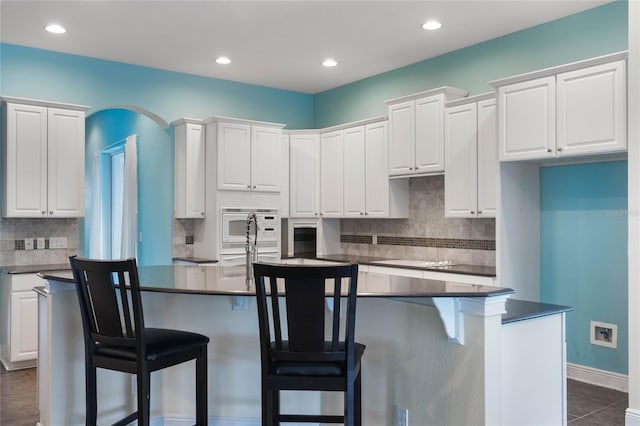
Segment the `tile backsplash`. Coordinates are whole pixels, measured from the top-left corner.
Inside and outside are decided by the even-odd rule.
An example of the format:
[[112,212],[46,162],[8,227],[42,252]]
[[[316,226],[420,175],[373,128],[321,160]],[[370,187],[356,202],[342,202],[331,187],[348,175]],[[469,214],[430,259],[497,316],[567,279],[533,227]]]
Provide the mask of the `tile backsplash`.
[[[64,264],[68,263],[68,257],[78,253],[79,243],[79,219],[34,219],[12,218],[0,218],[0,266],[23,265]],[[54,248],[53,238],[66,239],[66,248]],[[37,238],[43,238],[45,243],[44,248],[37,249]],[[29,245],[24,243],[26,239],[33,239],[33,249],[28,249]]]
[[201,220],[199,219],[173,219],[173,246],[172,251],[173,257],[193,257],[194,253],[194,246],[193,242],[194,230],[194,220]]
[[[481,219],[447,218],[444,215],[444,175],[426,177],[410,178],[409,196],[410,202],[408,219],[341,219],[341,249],[344,254],[431,260],[449,260],[460,263],[488,266],[495,266],[495,218]],[[377,244],[373,244],[374,240],[375,235]]]

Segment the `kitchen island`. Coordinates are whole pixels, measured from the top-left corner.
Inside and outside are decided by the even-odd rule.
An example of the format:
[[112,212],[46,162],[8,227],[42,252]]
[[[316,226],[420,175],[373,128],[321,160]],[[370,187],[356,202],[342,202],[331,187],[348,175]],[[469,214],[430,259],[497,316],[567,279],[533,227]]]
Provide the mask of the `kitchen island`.
[[[411,425],[561,424],[566,422],[566,402],[564,343],[564,307],[518,306],[526,315],[517,314],[505,325],[502,319],[512,301],[506,302],[513,290],[503,288],[389,275],[360,273],[356,340],[368,346],[363,361],[363,425],[394,425],[396,406],[408,408]],[[147,326],[183,329],[209,335],[209,425],[258,425],[260,413],[260,368],[258,330],[253,285],[247,286],[243,267],[197,266],[152,266],[139,269]],[[44,274],[44,287],[39,288],[39,402],[41,426],[84,425],[84,380],[82,327],[70,274]],[[152,375],[152,418],[160,424],[190,424],[193,420],[194,381],[192,365],[172,367]],[[99,370],[99,423],[110,423],[131,409],[134,402],[131,378],[118,373]],[[342,396],[334,393],[283,395],[283,413],[293,406],[313,412],[320,409],[340,412]],[[524,348],[513,358],[514,345]]]

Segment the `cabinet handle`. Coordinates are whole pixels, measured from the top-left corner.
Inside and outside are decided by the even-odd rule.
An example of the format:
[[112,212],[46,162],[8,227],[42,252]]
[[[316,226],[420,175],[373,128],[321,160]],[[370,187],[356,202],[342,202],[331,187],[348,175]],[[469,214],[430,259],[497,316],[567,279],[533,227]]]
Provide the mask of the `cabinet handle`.
[[46,213],[45,209],[44,211],[43,209],[41,212],[42,215],[45,215]]
[[479,211],[476,213],[481,214],[482,214],[482,211]]
[[550,153],[552,152],[552,149],[548,148],[550,149],[547,149],[547,152]]
[[256,185],[253,185],[253,189],[257,188],[256,187]]
[[53,211],[50,211],[49,214],[52,215],[53,215]]
[[361,215],[363,215],[363,212],[358,213]]
[[318,215],[317,211],[316,213],[314,213],[315,216],[319,216]]
[[475,211],[471,210],[470,213],[471,214],[475,214]]
[[412,167],[410,167],[409,170],[414,170],[414,168]]
[[366,215],[368,215],[368,212],[363,213]]
[[204,216],[206,214],[203,212],[201,212],[201,216]]
[[251,189],[251,185],[247,185],[247,188],[250,189]]
[[557,149],[558,152],[562,151],[562,149],[563,148],[559,147]]

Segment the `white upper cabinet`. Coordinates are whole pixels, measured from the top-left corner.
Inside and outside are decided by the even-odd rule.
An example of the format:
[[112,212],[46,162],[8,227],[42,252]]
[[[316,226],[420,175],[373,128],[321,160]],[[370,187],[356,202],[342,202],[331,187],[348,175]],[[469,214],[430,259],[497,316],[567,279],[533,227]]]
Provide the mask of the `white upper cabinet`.
[[555,77],[548,77],[502,87],[497,91],[500,105],[499,140],[505,142],[500,144],[500,160],[504,161],[546,158],[555,156],[556,137],[555,123]]
[[457,99],[466,96],[469,91],[450,87],[443,87],[400,98],[387,101],[389,112],[389,144],[388,165],[389,175],[394,176],[440,173],[444,171],[444,103],[449,100]]
[[65,218],[84,216],[85,146],[85,111],[87,107],[26,100],[14,98],[5,98],[3,118],[4,136],[3,144],[4,158],[4,193],[2,211],[4,217],[21,217],[30,218],[56,217]]
[[324,217],[342,217],[343,169],[343,130],[335,131],[321,134],[320,139],[320,215]]
[[[344,130],[343,150],[344,156],[344,176],[343,197],[344,217],[361,217],[365,214],[366,208],[366,168],[365,164],[366,160],[365,155],[365,126],[358,126]],[[383,169],[386,179],[388,179],[385,162]]]
[[616,62],[595,66],[585,69],[562,73],[557,76],[557,150],[559,156],[590,154],[602,152],[626,151],[626,81],[625,60]]
[[360,218],[389,218],[408,217],[408,179],[390,179],[388,175],[388,122],[378,120],[343,129],[344,161],[343,210],[343,217]]
[[182,119],[175,122],[175,197],[174,214],[176,218],[204,218],[205,214],[205,131],[202,122],[195,120]]
[[218,155],[218,189],[228,190],[249,191],[251,188],[251,126],[244,124],[219,122],[218,125],[218,137],[217,141]]
[[256,191],[271,192],[280,192],[280,181],[281,137],[281,130],[275,128],[252,126],[251,149],[251,174],[252,190]]
[[281,160],[279,169],[280,175],[280,197],[279,214],[281,218],[287,218],[289,215],[289,164],[290,162],[289,157],[290,153],[289,140],[290,138],[288,134],[282,134],[281,137],[281,148],[280,146]]
[[294,218],[319,217],[320,163],[320,157],[319,152],[320,138],[318,132],[310,132],[308,133],[296,133],[290,134],[290,194],[289,217]]
[[477,209],[478,217],[495,217],[497,208],[498,175],[499,171],[498,164],[498,147],[496,102],[495,98],[479,101],[477,104],[477,154],[478,158],[477,169],[478,180],[477,191]]
[[276,125],[272,127],[242,120],[224,121],[224,118],[217,118],[218,122],[217,131],[217,145],[218,159],[217,163],[218,189],[222,190],[245,191],[280,192],[280,163],[281,155],[280,151],[281,143],[282,126]]
[[477,195],[477,109],[476,103],[472,103],[454,107],[447,108],[446,119],[446,149],[447,153],[445,179],[445,217],[476,217]]
[[539,160],[621,152],[626,151],[626,53],[618,53],[510,78],[490,83],[498,88],[498,133],[500,161]]
[[446,154],[445,189],[445,217],[495,217],[497,182],[497,156],[495,99],[489,98],[493,94],[476,96],[457,102],[453,102],[446,110]]

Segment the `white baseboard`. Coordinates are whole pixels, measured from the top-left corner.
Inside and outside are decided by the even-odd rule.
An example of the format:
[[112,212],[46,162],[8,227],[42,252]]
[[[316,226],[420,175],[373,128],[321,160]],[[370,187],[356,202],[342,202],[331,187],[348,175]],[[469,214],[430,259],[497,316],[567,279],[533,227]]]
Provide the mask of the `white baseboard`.
[[629,393],[628,392],[628,384],[629,380],[627,375],[616,373],[572,363],[567,363],[567,378],[600,386]]
[[626,409],[625,421],[625,425],[628,426],[640,426],[640,411],[629,408]]

